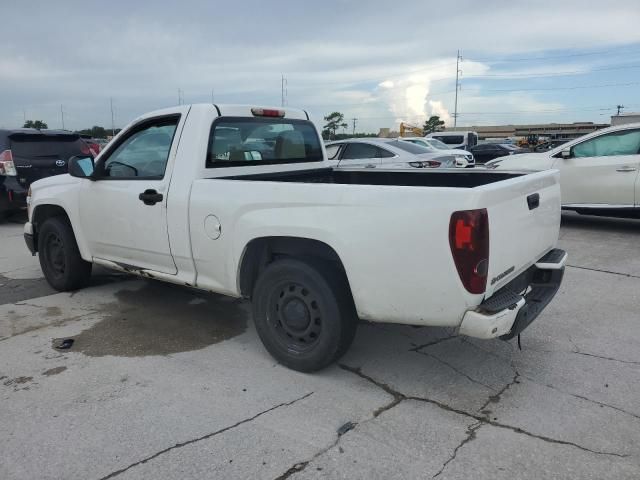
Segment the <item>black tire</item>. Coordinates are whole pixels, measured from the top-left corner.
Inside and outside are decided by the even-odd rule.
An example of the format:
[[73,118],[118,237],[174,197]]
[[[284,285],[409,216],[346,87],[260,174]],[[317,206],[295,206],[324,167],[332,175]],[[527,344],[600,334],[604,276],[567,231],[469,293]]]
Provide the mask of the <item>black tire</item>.
[[67,219],[63,217],[53,217],[46,220],[38,230],[38,254],[41,267],[47,281],[55,290],[66,291],[76,290],[87,285],[91,274],[92,264],[83,260],[80,254],[72,228]]
[[321,262],[308,263],[295,259],[281,259],[269,264],[258,278],[253,293],[252,304],[254,320],[258,334],[268,352],[280,363],[294,370],[305,372],[317,371],[333,363],[347,351],[354,338],[357,325],[357,318],[348,284],[336,268]]

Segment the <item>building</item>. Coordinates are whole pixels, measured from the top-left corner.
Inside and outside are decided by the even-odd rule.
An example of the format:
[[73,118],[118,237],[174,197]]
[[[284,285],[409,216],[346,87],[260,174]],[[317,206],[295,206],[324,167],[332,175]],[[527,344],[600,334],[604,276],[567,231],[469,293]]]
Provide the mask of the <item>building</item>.
[[445,131],[473,131],[477,132],[480,140],[491,138],[500,138],[527,137],[531,135],[557,140],[570,140],[609,126],[609,124],[588,122],[576,122],[566,124],[560,123],[538,124],[517,124],[507,125],[454,127],[445,128]]
[[640,122],[640,113],[620,113],[622,114],[612,115],[611,118],[611,125],[620,125],[632,123]]

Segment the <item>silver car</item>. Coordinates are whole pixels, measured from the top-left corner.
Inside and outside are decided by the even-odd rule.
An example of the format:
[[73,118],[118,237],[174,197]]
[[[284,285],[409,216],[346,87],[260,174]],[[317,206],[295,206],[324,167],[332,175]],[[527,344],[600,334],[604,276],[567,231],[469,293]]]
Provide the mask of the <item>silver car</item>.
[[466,150],[458,149],[451,149],[444,143],[436,139],[420,137],[407,137],[402,140],[422,146],[434,152],[442,151],[442,150],[446,151],[450,154],[464,157],[466,161],[466,166],[475,166],[475,159],[472,153]]
[[433,151],[422,146],[396,139],[372,138],[354,138],[330,142],[325,145],[329,162],[335,162],[337,168],[352,168],[356,167],[367,168],[450,168],[463,167],[467,165],[466,159],[462,156],[440,151]]

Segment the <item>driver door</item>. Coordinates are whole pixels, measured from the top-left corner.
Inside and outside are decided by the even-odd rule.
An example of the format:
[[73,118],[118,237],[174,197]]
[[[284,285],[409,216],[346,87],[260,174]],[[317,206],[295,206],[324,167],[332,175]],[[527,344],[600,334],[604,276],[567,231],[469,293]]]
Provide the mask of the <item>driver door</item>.
[[624,207],[634,207],[634,193],[636,180],[640,169],[640,129],[628,129],[597,136],[571,146],[569,158],[562,158],[560,152],[552,167],[560,170],[560,177],[563,205],[604,205]]
[[93,257],[153,271],[175,274],[177,270],[170,249],[167,225],[167,193],[170,177],[167,166],[169,159],[175,156],[179,127],[182,123],[181,115],[177,114],[143,121],[134,127],[96,161],[95,181],[83,182],[78,205],[82,223]]

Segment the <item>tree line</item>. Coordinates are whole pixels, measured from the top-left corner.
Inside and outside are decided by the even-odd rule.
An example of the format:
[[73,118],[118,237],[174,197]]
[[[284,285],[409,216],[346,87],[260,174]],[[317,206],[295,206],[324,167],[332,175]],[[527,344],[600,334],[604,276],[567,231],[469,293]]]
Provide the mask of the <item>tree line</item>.
[[[75,133],[92,136],[90,137],[94,138],[100,138],[105,139],[112,135],[112,130],[99,126],[95,126],[86,129],[76,130]],[[26,120],[23,125],[23,128],[34,128],[40,130],[48,129],[49,128],[47,123],[41,120]],[[121,129],[114,129],[113,134],[119,133]]]
[[[344,114],[337,112],[333,112],[324,117],[326,123],[323,128],[322,133],[323,139],[328,140],[339,140],[347,138],[377,137],[377,134],[373,133],[354,133],[350,134],[344,133],[340,134],[336,132],[340,129],[345,129],[349,126],[344,120]],[[422,128],[424,135],[442,130],[445,122],[435,115],[429,117],[425,122]]]

